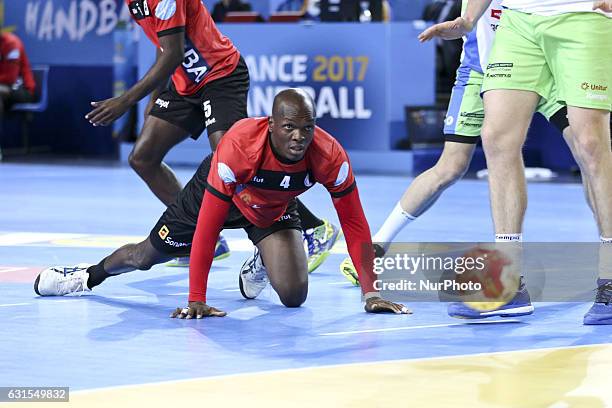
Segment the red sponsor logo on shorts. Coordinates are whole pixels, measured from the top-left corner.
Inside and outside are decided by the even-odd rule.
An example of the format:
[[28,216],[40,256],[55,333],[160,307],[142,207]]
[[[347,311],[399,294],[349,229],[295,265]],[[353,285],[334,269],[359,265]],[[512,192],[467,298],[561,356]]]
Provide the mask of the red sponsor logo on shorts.
[[500,9],[491,9],[491,17],[494,18],[499,19],[501,18],[502,10]]
[[163,241],[168,235],[170,231],[169,230],[166,225],[163,225],[160,229],[158,233],[158,234]]

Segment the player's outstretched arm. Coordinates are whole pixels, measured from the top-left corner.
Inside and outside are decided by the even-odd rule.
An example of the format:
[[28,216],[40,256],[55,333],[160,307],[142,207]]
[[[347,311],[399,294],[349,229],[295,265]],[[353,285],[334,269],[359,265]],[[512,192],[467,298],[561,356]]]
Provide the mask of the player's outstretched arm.
[[593,7],[593,11],[598,9],[605,12],[612,12],[612,0],[600,0],[598,1],[594,1]]
[[225,312],[211,307],[206,304],[206,293],[208,276],[214,255],[215,244],[223,225],[232,202],[224,200],[206,190],[204,195],[197,222],[196,229],[194,234],[190,256],[189,279],[189,295],[187,308],[177,308],[170,317],[175,318],[201,318],[209,316],[225,316]]
[[373,266],[374,253],[370,236],[370,232],[359,197],[356,185],[352,191],[339,197],[334,197],[333,200],[346,240],[349,253],[358,273],[362,291],[366,300],[365,311],[369,313],[381,313],[388,312],[400,314],[412,313],[403,305],[382,299],[374,287],[375,276]]
[[121,96],[108,99],[103,101],[92,102],[90,103],[95,108],[84,117],[95,126],[106,126],[111,124],[118,118],[124,114],[128,109],[154,90],[167,81],[168,77],[173,73],[183,60],[184,56],[184,32],[166,35],[159,38],[160,46],[163,50],[154,64],[140,81],[139,81]]
[[[148,102],[144,112],[144,117],[145,121],[151,111],[159,95],[167,88],[170,79],[169,77],[164,80],[159,82],[157,85],[149,95],[150,97],[149,102]],[[160,59],[162,55],[162,51],[158,48],[156,50],[156,58],[155,63]]]
[[458,39],[468,34],[490,4],[491,0],[469,0],[467,8],[464,14],[454,20],[440,23],[432,26],[420,33],[418,37],[419,41],[424,42],[437,37],[446,40],[451,40]]

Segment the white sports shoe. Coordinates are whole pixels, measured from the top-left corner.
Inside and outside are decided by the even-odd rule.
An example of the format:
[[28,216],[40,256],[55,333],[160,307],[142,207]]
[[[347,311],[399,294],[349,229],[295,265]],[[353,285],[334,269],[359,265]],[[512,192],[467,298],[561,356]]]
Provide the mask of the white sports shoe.
[[247,259],[240,270],[239,279],[239,286],[242,296],[247,299],[253,299],[257,297],[266,286],[268,282],[267,272],[258,250],[256,247],[253,257]]
[[90,291],[87,285],[88,277],[87,268],[91,266],[90,264],[81,263],[71,267],[56,266],[48,268],[42,271],[37,278],[34,284],[34,290],[40,296],[61,296],[73,293],[81,293]]

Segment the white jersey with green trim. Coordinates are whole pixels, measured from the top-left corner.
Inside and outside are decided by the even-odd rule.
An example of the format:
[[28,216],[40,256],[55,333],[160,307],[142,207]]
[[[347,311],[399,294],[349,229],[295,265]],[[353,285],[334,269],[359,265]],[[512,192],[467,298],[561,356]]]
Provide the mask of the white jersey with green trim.
[[[475,29],[469,34],[463,38],[464,42],[461,60],[461,67],[467,67],[481,73],[485,72],[489,54],[500,19],[502,11],[501,0],[492,0],[489,6],[478,21]],[[462,0],[462,14],[464,14],[467,6],[468,0]]]
[[546,16],[559,15],[559,14],[579,12],[598,12],[612,18],[612,13],[605,13],[598,10],[596,11],[592,10],[593,4],[593,0],[509,0],[503,0],[502,6],[510,9],[526,13],[535,14]]

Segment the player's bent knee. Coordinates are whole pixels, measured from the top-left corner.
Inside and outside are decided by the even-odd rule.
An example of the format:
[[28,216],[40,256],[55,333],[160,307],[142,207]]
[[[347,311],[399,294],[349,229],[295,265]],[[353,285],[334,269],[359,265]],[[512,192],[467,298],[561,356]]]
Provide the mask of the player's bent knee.
[[574,140],[574,146],[577,154],[582,162],[588,165],[588,164],[597,159],[599,155],[606,152],[607,143],[603,143],[599,140],[598,135],[591,133],[581,135]]
[[300,307],[305,301],[306,299],[306,295],[302,296],[294,295],[290,295],[292,296],[283,296],[280,298],[282,303],[285,307],[292,308]]
[[145,172],[152,167],[152,163],[148,160],[142,157],[138,152],[132,151],[128,158],[128,162],[131,168],[133,168],[137,173]]
[[128,161],[131,167],[139,174],[144,174],[149,172],[161,163],[150,159],[151,158],[146,158],[136,153],[137,154],[132,154],[128,157]]
[[280,290],[277,292],[282,304],[287,307],[291,308],[300,307],[305,301],[307,297],[308,289],[307,284],[306,284]]

